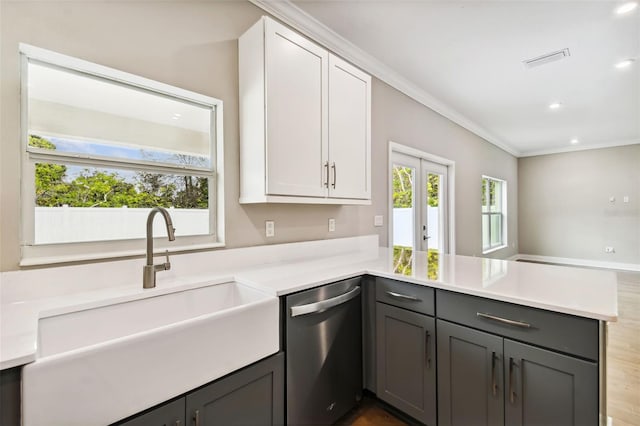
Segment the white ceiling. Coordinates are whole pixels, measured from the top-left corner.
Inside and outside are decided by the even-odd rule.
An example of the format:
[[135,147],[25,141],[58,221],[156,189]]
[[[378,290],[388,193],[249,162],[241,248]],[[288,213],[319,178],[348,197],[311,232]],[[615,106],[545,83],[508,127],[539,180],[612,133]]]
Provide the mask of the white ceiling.
[[[636,143],[640,143],[640,8],[622,17],[613,12],[620,2],[563,0],[549,1],[498,1],[360,0],[346,1],[324,0],[298,0],[293,3],[307,14],[375,59],[407,81],[440,108],[434,108],[450,118],[518,156]],[[528,70],[521,61],[569,47],[571,57]],[[636,62],[628,69],[617,69],[613,65],[626,58],[635,58]],[[554,112],[547,107],[551,102],[562,102],[562,107]],[[570,145],[572,138],[580,139],[578,145]]]

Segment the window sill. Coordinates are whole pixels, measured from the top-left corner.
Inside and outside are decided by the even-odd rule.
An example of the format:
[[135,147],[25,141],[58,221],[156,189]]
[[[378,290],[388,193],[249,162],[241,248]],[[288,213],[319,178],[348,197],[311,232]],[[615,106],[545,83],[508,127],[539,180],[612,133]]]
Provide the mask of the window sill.
[[508,246],[509,245],[505,244],[503,245],[486,250],[483,250],[482,254],[487,254],[498,251],[508,247]]
[[[20,267],[42,266],[76,262],[85,262],[115,260],[119,258],[138,257],[146,255],[146,250],[142,248],[129,250],[105,250],[101,252],[91,252],[55,255],[48,255],[44,253],[37,253],[39,246],[22,246],[23,256],[19,264]],[[166,249],[172,254],[189,251],[219,248],[225,247],[225,242],[206,242],[208,243],[190,244],[189,243],[169,247],[157,245],[154,250],[155,255],[162,254]]]

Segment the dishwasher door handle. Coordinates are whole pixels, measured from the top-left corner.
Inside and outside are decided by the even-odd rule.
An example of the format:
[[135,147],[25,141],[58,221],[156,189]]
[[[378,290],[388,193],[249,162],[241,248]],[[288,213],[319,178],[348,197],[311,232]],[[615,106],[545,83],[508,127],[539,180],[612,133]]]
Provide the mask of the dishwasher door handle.
[[291,307],[291,317],[293,317],[321,312],[333,307],[344,303],[358,296],[361,291],[360,286],[356,286],[355,288],[345,293],[335,297],[317,302],[314,303],[296,306]]

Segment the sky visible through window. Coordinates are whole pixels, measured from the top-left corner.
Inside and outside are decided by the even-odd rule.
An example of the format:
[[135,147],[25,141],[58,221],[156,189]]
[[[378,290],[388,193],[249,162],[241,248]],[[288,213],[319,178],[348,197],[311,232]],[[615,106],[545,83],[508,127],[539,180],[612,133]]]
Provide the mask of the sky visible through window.
[[[121,158],[131,160],[142,160],[173,164],[188,164],[200,167],[205,167],[209,165],[209,159],[205,157],[196,156],[143,148],[120,145],[116,145],[107,143],[90,142],[65,138],[53,137],[45,137],[56,146],[56,151],[83,154],[103,156],[115,158]],[[87,167],[81,166],[68,165],[66,179],[70,181],[76,178]],[[133,183],[137,172],[133,171],[118,169],[117,174],[129,183]]]

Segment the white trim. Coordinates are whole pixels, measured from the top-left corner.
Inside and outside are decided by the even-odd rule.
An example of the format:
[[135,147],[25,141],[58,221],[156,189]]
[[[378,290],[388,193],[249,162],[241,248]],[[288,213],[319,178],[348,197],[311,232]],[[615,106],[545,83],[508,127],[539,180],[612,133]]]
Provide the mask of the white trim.
[[[419,150],[415,148],[389,141],[388,146],[388,164],[387,179],[392,176],[393,168],[393,152],[403,154],[442,165],[447,168],[447,185],[448,191],[447,195],[448,205],[447,217],[448,229],[448,254],[456,255],[455,224],[455,161]],[[391,247],[393,240],[393,228],[392,224],[393,212],[393,188],[391,183],[387,180],[388,189],[388,245]]]
[[640,272],[640,264],[615,262],[604,261],[584,259],[568,258],[548,256],[521,254],[516,254],[507,260],[527,260],[568,265],[575,266],[584,266],[596,268],[614,269],[619,270]]
[[193,103],[200,103],[208,107],[220,105],[222,101],[215,98],[187,90],[129,73],[59,53],[27,44],[23,43],[19,43],[19,52],[28,58],[50,64],[99,77],[104,78],[110,81],[115,81],[123,83],[129,86],[135,86],[153,91],[153,92],[166,94],[173,98],[180,98]]
[[507,244],[503,244],[503,245],[496,247],[494,247],[482,252],[483,256],[485,254],[489,254],[503,249],[508,248],[508,246]]
[[249,0],[250,2],[269,13],[333,52],[418,102],[512,155],[519,156],[520,152],[478,124],[454,109],[404,77],[392,68],[386,65],[332,30],[295,5],[289,0]]
[[633,140],[616,141],[605,143],[601,143],[586,145],[573,145],[559,148],[525,151],[521,152],[519,156],[520,158],[525,157],[545,155],[589,150],[609,148],[639,144],[640,144],[640,139]]

